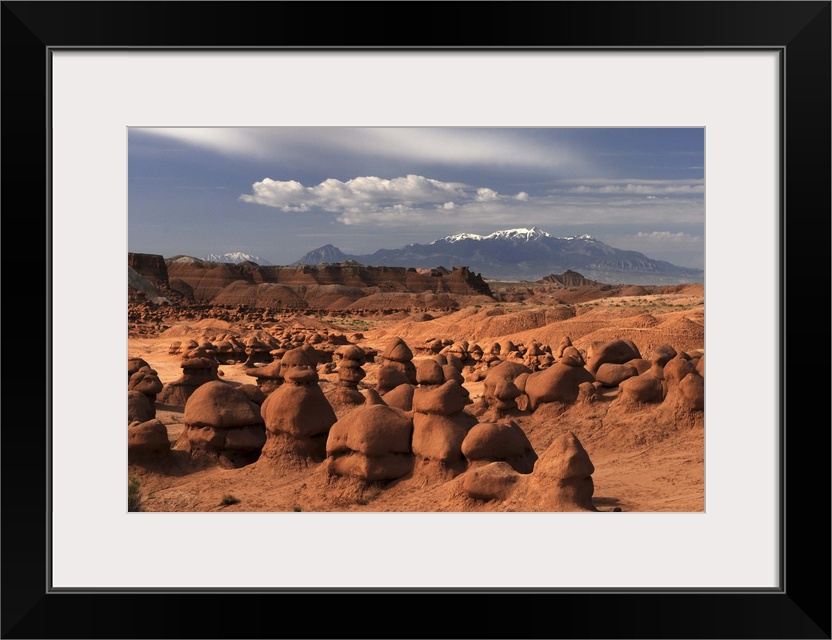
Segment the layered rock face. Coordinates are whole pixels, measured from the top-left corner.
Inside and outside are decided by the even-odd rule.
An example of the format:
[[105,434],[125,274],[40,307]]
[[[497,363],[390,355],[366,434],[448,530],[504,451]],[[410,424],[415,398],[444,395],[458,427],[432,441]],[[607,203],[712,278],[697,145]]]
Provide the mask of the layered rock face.
[[134,253],[128,253],[128,266],[132,267],[135,271],[149,280],[156,286],[168,286],[169,280],[167,265],[163,256],[154,254]]
[[323,308],[334,305],[342,308],[368,295],[386,292],[399,292],[491,296],[489,287],[482,278],[465,267],[457,267],[451,271],[435,269],[431,270],[397,267],[369,267],[354,265],[261,266],[251,263],[232,264],[210,262],[187,256],[178,256],[165,260],[160,256],[132,253],[127,255],[130,266],[165,291],[172,289],[199,304],[238,305],[260,308]]

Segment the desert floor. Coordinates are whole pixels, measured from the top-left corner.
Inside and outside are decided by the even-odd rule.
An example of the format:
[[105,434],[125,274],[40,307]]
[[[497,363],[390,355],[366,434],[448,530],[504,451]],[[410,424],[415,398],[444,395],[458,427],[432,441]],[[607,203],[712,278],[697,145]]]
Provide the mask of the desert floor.
[[[701,285],[689,285],[671,294],[627,296],[577,300],[558,306],[531,298],[523,301],[479,304],[448,312],[379,314],[347,317],[341,314],[299,315],[284,322],[286,326],[362,335],[355,343],[382,351],[390,338],[399,335],[414,351],[414,360],[430,355],[422,349],[430,338],[447,338],[485,345],[504,339],[525,344],[533,340],[555,347],[565,335],[584,353],[591,342],[619,338],[632,339],[646,359],[656,347],[667,343],[679,351],[704,350],[704,293]],[[652,512],[704,512],[704,419],[669,421],[657,410],[629,413],[616,410],[617,388],[609,388],[592,404],[563,405],[556,403],[544,404],[533,413],[520,411],[510,417],[523,429],[539,456],[564,431],[575,433],[595,466],[593,503],[599,511]],[[434,483],[407,476],[383,486],[330,477],[319,466],[283,471],[254,464],[238,468],[193,463],[186,452],[174,451],[175,461],[162,466],[130,464],[127,472],[141,483],[142,510],[162,512],[197,511],[304,511],[437,512],[509,510],[501,504],[470,500],[459,491],[460,478]],[[165,330],[130,331],[128,356],[144,358],[165,384],[181,376],[180,355],[167,353],[172,342],[191,338],[199,341],[230,332],[246,337],[250,330],[222,320],[206,319],[172,323]],[[157,418],[166,425],[172,445],[183,431],[184,407],[156,404]],[[222,379],[232,384],[253,384],[255,379],[243,373],[240,364],[220,365]],[[379,363],[367,363],[360,389],[373,387]],[[474,403],[483,395],[483,382],[464,382]],[[320,375],[322,389],[337,382],[337,372]]]

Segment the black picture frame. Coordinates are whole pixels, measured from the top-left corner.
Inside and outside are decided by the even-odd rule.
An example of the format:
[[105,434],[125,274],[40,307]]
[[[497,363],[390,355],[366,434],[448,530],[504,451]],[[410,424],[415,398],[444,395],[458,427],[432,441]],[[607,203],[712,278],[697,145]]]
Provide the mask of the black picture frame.
[[[830,433],[825,395],[828,375],[812,375],[811,368],[828,357],[830,241],[830,2],[593,2],[379,3],[343,2],[10,2],[2,2],[2,194],[7,230],[2,259],[4,300],[9,303],[4,358],[9,367],[26,366],[45,375],[26,388],[5,384],[2,438],[2,563],[2,638],[494,637],[513,638],[830,638]],[[63,311],[52,306],[49,272],[51,252],[49,110],[50,52],[60,48],[125,49],[130,47],[198,50],[217,48],[509,49],[546,48],[653,50],[685,48],[707,50],[768,49],[780,52],[782,79],[780,268],[781,288],[781,345],[739,345],[737,349],[764,348],[781,363],[781,585],[774,590],[628,590],[522,591],[358,590],[157,592],[153,591],[55,593],[49,586],[50,465],[48,440],[52,423],[50,330]],[[807,279],[822,305],[805,306],[799,294]],[[365,17],[377,12],[386,29]],[[817,405],[824,408],[820,421],[813,415]],[[28,338],[34,323],[41,332]]]

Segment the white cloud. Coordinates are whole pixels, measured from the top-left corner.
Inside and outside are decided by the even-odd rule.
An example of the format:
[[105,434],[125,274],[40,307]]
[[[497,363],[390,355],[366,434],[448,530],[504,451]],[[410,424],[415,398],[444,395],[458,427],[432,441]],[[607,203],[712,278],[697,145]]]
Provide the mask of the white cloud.
[[466,198],[460,183],[448,183],[411,174],[390,180],[371,176],[354,178],[345,182],[330,178],[315,186],[307,187],[296,181],[278,181],[267,178],[252,185],[252,193],[240,195],[240,200],[277,208],[287,212],[294,211],[307,211],[313,207],[337,213],[352,209],[380,209],[397,205],[420,205],[453,202],[452,198]]
[[442,205],[442,209],[447,210],[453,210],[455,207],[455,203],[451,201],[452,202],[447,202]]
[[495,191],[489,188],[478,188],[476,195],[476,200],[483,202],[490,201],[494,201],[499,198],[499,194]]
[[527,192],[521,191],[515,197],[515,199],[520,201],[527,202],[529,199],[529,195]]

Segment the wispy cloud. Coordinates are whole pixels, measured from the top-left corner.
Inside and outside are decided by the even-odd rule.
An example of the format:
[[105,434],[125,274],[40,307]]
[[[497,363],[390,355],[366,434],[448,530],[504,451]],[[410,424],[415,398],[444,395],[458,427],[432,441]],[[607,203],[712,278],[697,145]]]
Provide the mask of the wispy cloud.
[[654,231],[650,232],[637,232],[636,237],[643,241],[652,241],[664,243],[670,242],[677,243],[697,243],[701,242],[701,237],[681,232],[674,233],[667,231]]
[[560,180],[564,187],[552,190],[556,192],[562,191],[580,194],[645,194],[655,195],[704,194],[704,180],[698,179],[680,179],[658,180],[632,179],[590,179],[576,180]]
[[259,128],[172,128],[142,128],[145,133],[172,139],[228,156],[263,160],[288,159],[317,152],[345,153],[361,157],[370,157],[459,166],[485,166],[530,168],[555,170],[567,167],[572,170],[586,165],[587,161],[583,153],[572,145],[560,142],[553,148],[551,141],[545,144],[523,129],[406,128],[295,127]]

